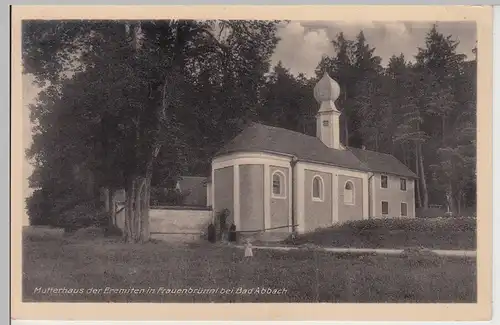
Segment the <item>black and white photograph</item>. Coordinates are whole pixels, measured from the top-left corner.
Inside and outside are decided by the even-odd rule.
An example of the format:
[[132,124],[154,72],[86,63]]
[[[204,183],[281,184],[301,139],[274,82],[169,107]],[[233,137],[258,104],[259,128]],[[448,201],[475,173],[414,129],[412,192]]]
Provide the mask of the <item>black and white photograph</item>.
[[21,22],[23,148],[22,302],[106,303],[474,303],[478,302],[477,239],[478,197],[477,95],[478,25],[472,20],[440,21],[399,20],[379,21],[376,16],[359,21],[338,20],[184,19],[26,19]]

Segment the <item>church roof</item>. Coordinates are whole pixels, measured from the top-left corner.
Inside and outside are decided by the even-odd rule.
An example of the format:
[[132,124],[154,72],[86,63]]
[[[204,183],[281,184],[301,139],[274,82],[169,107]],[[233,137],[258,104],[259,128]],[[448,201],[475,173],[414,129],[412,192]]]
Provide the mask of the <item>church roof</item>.
[[258,151],[262,152],[282,154],[295,156],[300,161],[321,163],[341,167],[363,171],[373,171],[411,177],[416,177],[408,168],[392,156],[370,151],[366,154],[359,153],[360,149],[349,148],[345,150],[332,149],[326,146],[319,138],[286,129],[264,125],[257,123],[253,123],[222,148],[216,155],[217,156],[238,152],[253,152]]
[[409,168],[392,155],[369,150],[354,148],[349,147],[349,150],[373,172],[384,173],[415,178],[417,177]]

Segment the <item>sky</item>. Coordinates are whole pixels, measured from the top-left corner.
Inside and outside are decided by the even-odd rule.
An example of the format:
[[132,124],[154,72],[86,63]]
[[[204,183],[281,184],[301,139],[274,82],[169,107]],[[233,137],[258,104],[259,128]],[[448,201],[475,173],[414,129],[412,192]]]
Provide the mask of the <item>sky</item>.
[[[354,40],[357,35],[362,29],[368,44],[375,48],[375,55],[382,57],[382,65],[386,64],[391,56],[403,53],[408,60],[412,60],[419,47],[425,47],[425,36],[431,27],[433,23],[421,22],[368,22],[356,23],[337,21],[293,21],[279,28],[278,34],[281,39],[276,48],[272,58],[273,65],[280,61],[294,74],[302,73],[310,77],[314,75],[314,71],[323,55],[334,55],[331,41],[342,31],[346,38]],[[472,58],[472,50],[476,43],[476,28],[474,22],[439,22],[437,26],[439,31],[446,35],[452,35],[453,39],[460,41],[457,51]],[[39,90],[32,82],[32,78],[28,75],[23,75],[23,143],[25,148],[29,148],[31,141],[31,136],[28,105],[34,103]],[[23,173],[27,178],[31,173],[31,167],[26,160],[23,165]],[[24,182],[25,196],[31,195],[27,180]],[[24,223],[26,224],[28,216],[24,215]]]
[[[286,27],[280,29],[279,35],[282,39],[276,49],[272,59],[274,64],[281,60],[284,66],[288,67],[292,73],[297,74],[301,72],[309,76],[313,76],[315,68],[323,55],[333,55],[332,40],[336,39],[338,33],[343,32],[347,39],[355,40],[356,36],[362,29],[368,44],[375,49],[375,55],[382,57],[382,64],[386,64],[391,56],[403,53],[408,60],[412,60],[417,53],[419,47],[425,47],[425,36],[432,26],[432,22],[371,22],[355,23],[336,21],[309,21],[299,22],[295,21],[289,23]],[[474,22],[438,22],[438,30],[445,35],[452,35],[453,39],[460,41],[457,51],[463,53],[472,59],[472,51],[476,43],[476,28]]]

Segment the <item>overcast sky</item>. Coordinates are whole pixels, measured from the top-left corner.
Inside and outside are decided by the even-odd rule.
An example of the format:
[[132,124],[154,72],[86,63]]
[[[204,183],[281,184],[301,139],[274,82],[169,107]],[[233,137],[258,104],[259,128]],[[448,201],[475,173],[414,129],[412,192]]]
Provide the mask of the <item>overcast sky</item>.
[[[279,35],[282,39],[278,45],[273,57],[274,64],[280,59],[286,67],[290,68],[292,73],[296,74],[301,72],[311,77],[319,61],[323,55],[334,55],[331,41],[335,39],[339,32],[343,32],[346,38],[354,40],[357,34],[362,30],[368,43],[376,49],[374,53],[382,58],[383,64],[387,64],[388,60],[391,56],[403,53],[408,60],[412,60],[417,53],[419,47],[425,47],[425,36],[431,27],[433,23],[419,22],[391,22],[387,23],[375,22],[354,23],[333,21],[307,21],[303,22],[291,22],[285,27],[280,29]],[[476,43],[476,28],[474,22],[440,22],[437,29],[445,35],[452,35],[453,39],[460,41],[458,52],[463,53],[472,59],[472,50]]]
[[[279,35],[282,39],[278,44],[272,59],[274,65],[280,60],[294,74],[303,73],[308,76],[313,76],[315,68],[323,55],[334,55],[331,41],[342,31],[347,39],[354,39],[362,29],[369,44],[376,48],[375,54],[381,57],[384,65],[392,55],[404,54],[407,59],[412,59],[417,52],[419,47],[425,46],[425,36],[431,27],[433,23],[411,22],[373,22],[353,23],[333,21],[307,21],[301,22],[295,21],[279,28]],[[476,42],[476,28],[474,22],[440,22],[437,29],[445,35],[452,35],[454,39],[459,40],[458,52],[466,54],[470,59]],[[23,141],[25,148],[29,147],[31,140],[28,105],[34,101],[39,90],[32,84],[30,76],[23,76],[24,129],[24,137]],[[31,173],[31,166],[26,162],[22,168],[27,176]]]

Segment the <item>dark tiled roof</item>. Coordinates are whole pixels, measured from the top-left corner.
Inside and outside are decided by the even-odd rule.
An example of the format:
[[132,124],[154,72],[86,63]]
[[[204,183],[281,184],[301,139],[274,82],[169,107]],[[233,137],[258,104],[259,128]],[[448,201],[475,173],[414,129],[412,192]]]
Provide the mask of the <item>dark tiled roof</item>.
[[320,139],[297,132],[285,129],[254,123],[245,129],[237,136],[218,152],[216,156],[241,151],[257,151],[286,154],[295,156],[302,161],[324,163],[337,166],[359,170],[368,170],[349,150],[339,150],[328,148]]
[[364,171],[373,171],[390,173],[403,176],[414,177],[415,175],[405,166],[394,157],[389,155],[369,151],[364,155],[359,153],[360,149],[349,148],[348,150],[340,150],[328,148],[320,139],[297,132],[281,128],[255,123],[245,129],[217,153],[216,156],[237,152],[259,151],[264,152],[291,155],[297,157],[301,161],[322,163],[347,168]]
[[356,148],[349,148],[350,151],[369,168],[372,172],[376,172],[392,174],[403,176],[416,178],[417,176],[405,165],[392,155],[369,150],[360,149]]

